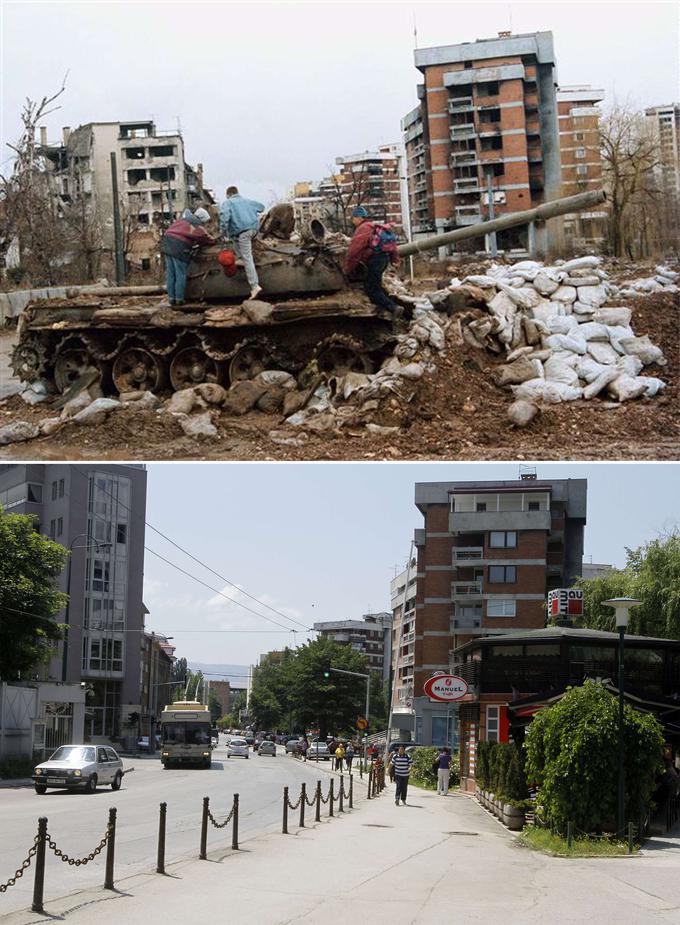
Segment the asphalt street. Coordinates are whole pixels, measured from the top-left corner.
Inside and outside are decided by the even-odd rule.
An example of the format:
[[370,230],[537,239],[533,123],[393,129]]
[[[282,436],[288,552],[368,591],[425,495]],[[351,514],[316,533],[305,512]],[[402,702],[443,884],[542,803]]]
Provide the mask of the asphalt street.
[[[83,857],[94,849],[105,832],[109,807],[117,807],[116,858],[116,879],[144,870],[156,864],[159,803],[167,802],[166,860],[198,854],[203,797],[209,796],[211,811],[219,823],[230,811],[234,792],[240,795],[239,841],[245,842],[253,836],[280,827],[283,785],[290,786],[291,801],[296,799],[302,780],[311,788],[319,777],[326,777],[307,764],[286,755],[280,746],[276,757],[259,756],[251,750],[249,759],[228,757],[222,744],[213,752],[212,769],[187,768],[163,769],[157,757],[124,758],[124,768],[134,767],[134,772],[125,776],[121,790],[115,793],[101,786],[93,796],[77,791],[49,790],[39,797],[32,788],[0,789],[0,882],[6,881],[20,865],[34,841],[39,815],[48,817],[48,831],[60,849],[75,857]],[[105,853],[83,867],[69,866],[47,851],[45,897],[55,896],[103,883]],[[18,883],[0,897],[0,915],[30,906],[33,886],[33,866]],[[219,831],[210,825],[208,835],[209,851],[231,846],[231,826]]]

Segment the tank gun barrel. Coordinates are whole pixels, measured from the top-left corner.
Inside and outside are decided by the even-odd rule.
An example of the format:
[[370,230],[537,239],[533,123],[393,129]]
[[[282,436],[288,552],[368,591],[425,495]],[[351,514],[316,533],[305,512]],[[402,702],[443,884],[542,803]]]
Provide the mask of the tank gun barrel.
[[422,251],[428,251],[448,244],[481,236],[532,222],[543,221],[565,214],[582,211],[600,204],[606,200],[606,194],[603,189],[577,194],[573,196],[555,199],[528,210],[505,214],[495,219],[456,229],[451,231],[403,244],[398,247],[398,252],[401,257],[409,256]]

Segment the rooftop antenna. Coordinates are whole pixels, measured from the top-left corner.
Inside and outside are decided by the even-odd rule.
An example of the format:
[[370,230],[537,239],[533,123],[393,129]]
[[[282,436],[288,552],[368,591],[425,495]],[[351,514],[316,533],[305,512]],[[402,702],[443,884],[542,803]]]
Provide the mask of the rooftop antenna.
[[417,32],[417,28],[416,15],[414,10],[413,15],[413,25],[414,45],[414,49],[417,49],[418,45]]

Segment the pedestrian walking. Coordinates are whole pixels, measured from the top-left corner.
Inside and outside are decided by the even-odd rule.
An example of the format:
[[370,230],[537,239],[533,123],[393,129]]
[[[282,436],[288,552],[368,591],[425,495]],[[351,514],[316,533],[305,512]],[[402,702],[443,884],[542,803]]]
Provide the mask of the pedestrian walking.
[[396,784],[395,799],[395,805],[399,805],[400,798],[403,805],[405,805],[407,796],[409,776],[412,764],[411,758],[406,754],[404,745],[400,745],[397,754],[393,756],[392,761],[394,768],[394,776]]
[[305,737],[300,743],[299,749],[304,761],[306,762],[307,758],[308,743]]
[[448,795],[450,773],[451,757],[450,749],[447,746],[440,749],[437,761],[438,795]]
[[354,755],[354,751],[351,741],[347,746],[345,750],[345,761],[348,772],[351,772],[352,767],[352,763]]
[[335,751],[335,771],[342,771],[344,758],[345,758],[345,750],[342,744],[343,743],[339,743]]
[[258,231],[259,225],[259,217],[265,208],[262,203],[242,197],[235,186],[229,186],[226,191],[226,200],[220,205],[220,227],[223,233],[232,240],[238,257],[242,260],[250,290],[250,299],[255,299],[262,292],[252,253],[252,242]]

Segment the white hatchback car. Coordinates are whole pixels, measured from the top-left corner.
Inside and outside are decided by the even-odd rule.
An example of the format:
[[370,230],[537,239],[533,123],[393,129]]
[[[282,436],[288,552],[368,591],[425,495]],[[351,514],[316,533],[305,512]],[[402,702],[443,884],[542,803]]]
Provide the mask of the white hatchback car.
[[249,747],[245,739],[245,738],[235,736],[231,738],[227,747],[227,758],[234,756],[249,758]]
[[33,777],[36,793],[44,794],[48,787],[66,789],[81,788],[90,793],[94,793],[98,785],[110,785],[115,792],[120,789],[124,773],[122,761],[113,748],[99,745],[65,745],[59,747],[48,760],[35,767]]

